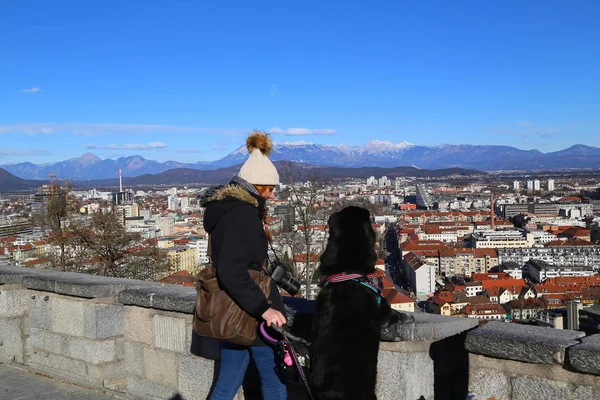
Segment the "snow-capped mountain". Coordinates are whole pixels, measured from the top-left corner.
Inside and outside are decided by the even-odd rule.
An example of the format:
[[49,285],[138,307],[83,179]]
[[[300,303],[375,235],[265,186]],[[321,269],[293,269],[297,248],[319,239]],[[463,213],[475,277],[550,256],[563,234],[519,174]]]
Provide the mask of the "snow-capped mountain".
[[[543,153],[538,150],[523,150],[508,146],[482,145],[461,145],[445,144],[437,146],[420,146],[405,142],[396,143],[373,140],[362,146],[341,145],[337,146],[302,142],[276,142],[270,158],[275,161],[289,161],[318,166],[355,167],[385,167],[410,166],[423,169],[458,168],[466,168],[490,171],[495,170],[528,170],[541,169],[545,170],[569,168],[600,168],[600,148],[582,145],[576,145],[560,151]],[[28,162],[0,167],[23,179],[47,179],[50,172],[61,178],[82,180],[116,178],[120,166],[123,171],[123,175],[127,177],[159,173],[176,168],[187,168],[199,170],[211,170],[230,167],[243,163],[247,157],[247,149],[243,146],[222,158],[213,162],[181,163],[175,161],[159,162],[145,159],[140,156],[123,157],[115,160],[108,159],[102,160],[90,153],[71,159],[53,164],[37,165]]]

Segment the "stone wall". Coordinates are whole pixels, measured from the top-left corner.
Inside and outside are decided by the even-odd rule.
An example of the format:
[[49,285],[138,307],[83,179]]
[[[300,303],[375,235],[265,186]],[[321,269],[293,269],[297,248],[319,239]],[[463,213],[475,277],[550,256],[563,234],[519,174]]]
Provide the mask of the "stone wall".
[[469,352],[469,391],[485,398],[494,396],[499,399],[512,400],[539,399],[572,400],[585,400],[600,399],[600,335],[585,336],[583,332],[522,325],[500,322],[490,322],[468,333],[466,340],[466,348]]
[[[178,393],[187,399],[204,399],[210,390],[214,376],[214,362],[192,354],[194,337],[191,326],[195,289],[179,286],[5,266],[0,266],[0,362],[17,364],[53,377],[114,393],[123,393],[139,399],[167,399]],[[381,343],[378,372],[378,394],[380,399],[454,399],[466,397],[469,372],[468,355],[464,346],[467,331],[477,323],[473,320],[414,313],[414,321],[382,330],[382,338],[390,341]],[[291,329],[298,334],[309,332],[310,304],[291,298],[286,303]],[[305,398],[294,393],[290,398]]]

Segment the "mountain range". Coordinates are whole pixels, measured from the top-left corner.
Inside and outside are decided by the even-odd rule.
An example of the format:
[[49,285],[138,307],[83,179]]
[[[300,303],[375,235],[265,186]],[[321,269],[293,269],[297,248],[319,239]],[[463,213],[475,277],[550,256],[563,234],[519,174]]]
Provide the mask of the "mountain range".
[[[314,177],[322,181],[333,181],[354,178],[364,179],[370,176],[387,176],[391,179],[398,177],[420,177],[435,178],[451,176],[470,176],[486,174],[480,171],[456,168],[433,170],[420,169],[413,167],[394,167],[390,168],[372,167],[351,168],[318,166],[284,161],[275,161],[274,163],[279,171],[282,183],[290,182],[288,180],[299,181],[309,180]],[[240,165],[210,170],[201,170],[185,168],[175,168],[156,174],[148,174],[123,178],[124,187],[152,187],[168,185],[219,184],[225,183],[239,171]],[[21,179],[0,168],[0,192],[28,190],[45,184],[49,181],[40,180],[34,181]],[[117,178],[96,180],[70,181],[74,188],[78,190],[90,188],[116,188],[120,182]],[[58,178],[57,182],[62,185],[62,180]]]
[[[424,169],[462,168],[488,171],[505,170],[546,170],[576,168],[600,168],[600,148],[578,144],[563,150],[545,153],[538,150],[523,150],[508,146],[486,145],[457,145],[445,144],[437,146],[419,146],[407,142],[397,143],[373,140],[360,147],[326,145],[302,142],[288,143],[276,143],[270,158],[275,161],[287,161],[318,166],[350,168],[365,167],[388,167],[409,166]],[[244,162],[247,156],[246,147],[240,147],[223,158],[210,162],[183,163],[175,161],[159,162],[145,159],[139,155],[103,160],[90,153],[74,158],[56,163],[39,165],[28,162],[0,166],[21,179],[48,179],[49,174],[54,174],[58,177],[74,180],[88,180],[118,178],[118,167],[122,168],[124,178],[152,174],[158,174],[173,169],[213,170],[235,166]]]

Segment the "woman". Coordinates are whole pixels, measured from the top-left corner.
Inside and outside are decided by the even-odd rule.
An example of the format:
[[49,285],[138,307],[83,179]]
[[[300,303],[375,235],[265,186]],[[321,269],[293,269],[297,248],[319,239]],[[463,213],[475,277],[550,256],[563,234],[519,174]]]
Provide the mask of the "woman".
[[[275,282],[271,282],[270,295],[267,299],[261,290],[249,276],[248,269],[260,270],[266,261],[270,234],[264,223],[266,215],[266,201],[273,198],[275,186],[279,183],[279,176],[275,167],[268,157],[273,144],[266,134],[255,131],[246,140],[249,157],[238,174],[228,185],[215,188],[205,196],[202,203],[206,207],[204,221],[205,230],[211,235],[212,259],[217,271],[217,277],[221,286],[242,309],[260,321],[265,320],[268,326],[274,325],[281,326],[286,323],[283,303]],[[224,344],[221,351],[221,363],[218,379],[210,400],[233,399],[241,385],[251,356],[259,372],[264,400],[282,400],[287,398],[286,388],[276,373],[273,349],[264,344],[257,333],[257,338],[253,344],[247,347]]]

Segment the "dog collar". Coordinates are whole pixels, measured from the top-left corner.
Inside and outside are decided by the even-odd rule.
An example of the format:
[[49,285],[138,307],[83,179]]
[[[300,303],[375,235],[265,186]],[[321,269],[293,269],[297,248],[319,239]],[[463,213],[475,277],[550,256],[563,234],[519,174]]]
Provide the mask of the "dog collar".
[[339,274],[334,274],[324,277],[323,282],[323,287],[330,283],[335,283],[352,280],[357,282],[373,291],[377,294],[377,304],[380,304],[381,298],[381,291],[377,282],[377,277],[375,273],[373,273],[366,275],[357,274],[337,273]]

